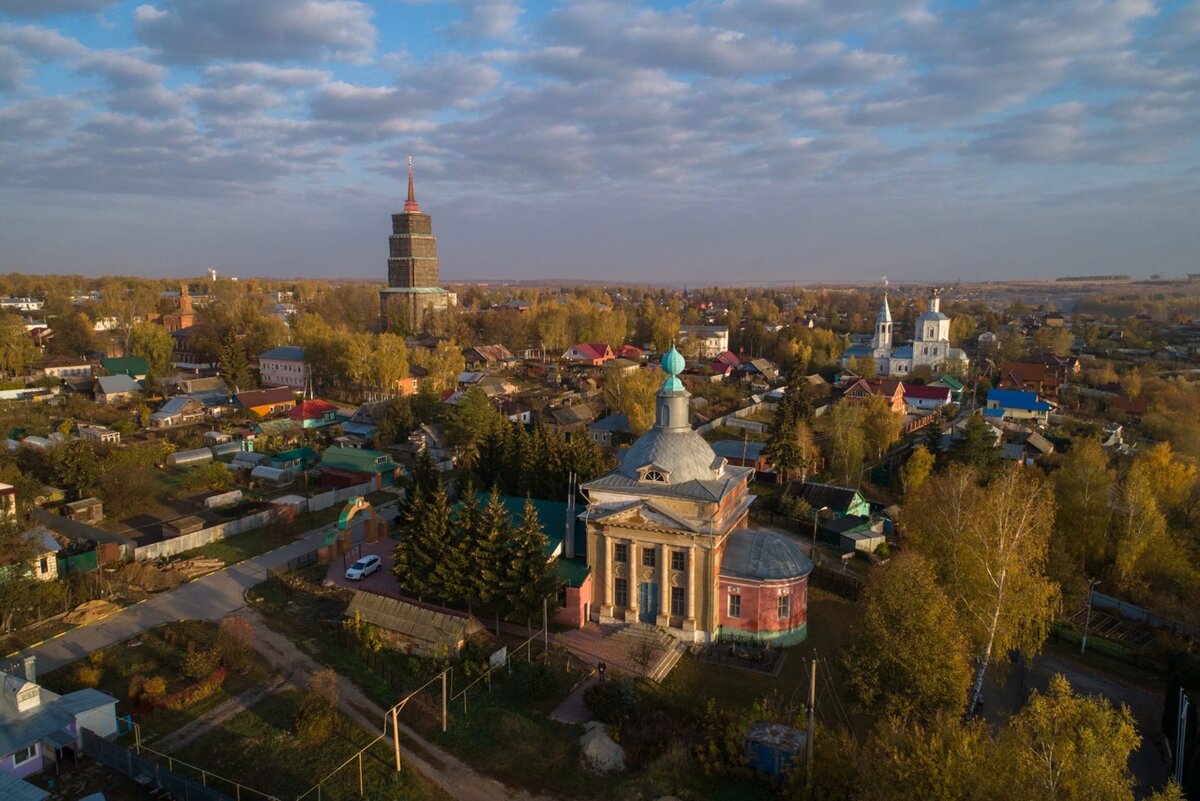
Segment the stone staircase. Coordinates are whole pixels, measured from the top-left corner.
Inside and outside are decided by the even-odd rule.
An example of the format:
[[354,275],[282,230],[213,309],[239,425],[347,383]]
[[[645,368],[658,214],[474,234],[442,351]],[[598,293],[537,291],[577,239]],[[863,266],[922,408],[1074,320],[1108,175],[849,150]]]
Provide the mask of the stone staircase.
[[649,624],[639,622],[626,625],[618,629],[610,638],[613,645],[627,650],[631,660],[635,662],[645,675],[653,681],[660,682],[666,677],[681,657],[686,646],[665,630]]

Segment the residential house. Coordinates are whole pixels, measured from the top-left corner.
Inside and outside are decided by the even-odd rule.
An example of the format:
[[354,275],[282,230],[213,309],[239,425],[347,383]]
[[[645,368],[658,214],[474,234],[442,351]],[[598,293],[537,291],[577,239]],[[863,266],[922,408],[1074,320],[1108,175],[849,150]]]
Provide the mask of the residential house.
[[569,348],[562,355],[563,360],[577,364],[592,366],[600,366],[615,358],[611,347],[603,343],[577,343]]
[[730,376],[740,363],[740,359],[730,351],[726,350],[717,354],[713,359],[709,366],[712,371],[715,375],[726,376]]
[[988,392],[984,414],[985,418],[992,420],[1030,421],[1042,425],[1047,424],[1050,412],[1054,409],[1053,404],[1040,399],[1036,392],[994,388]]
[[260,383],[266,387],[289,387],[302,390],[309,385],[311,374],[305,360],[304,348],[296,346],[280,346],[267,351],[258,356],[259,363]]
[[411,465],[415,465],[419,458],[420,454],[427,450],[435,464],[443,464],[448,462],[452,459],[453,451],[451,444],[442,427],[436,424],[422,423],[411,432],[406,443],[397,446]]
[[519,391],[519,387],[513,382],[503,376],[495,375],[486,375],[475,384],[490,398],[514,395]]
[[626,359],[636,362],[640,362],[644,360],[646,356],[646,352],[642,349],[630,344],[623,344],[613,352],[618,359]]
[[803,500],[814,510],[827,510],[837,515],[853,515],[865,517],[870,516],[870,507],[859,491],[850,488],[810,481],[792,480],[785,491],[785,497]]
[[905,405],[914,410],[937,410],[951,403],[951,390],[944,386],[923,385],[907,382],[902,382],[902,395]]
[[288,471],[295,475],[300,475],[315,465],[319,459],[319,454],[313,449],[309,447],[300,447],[280,452],[271,457],[269,464],[271,468]]
[[757,473],[774,473],[773,467],[765,455],[765,442],[748,440],[722,439],[711,443],[712,449],[717,456],[725,459],[730,464],[741,467],[753,467]]
[[1031,391],[1045,398],[1052,398],[1057,396],[1062,379],[1060,371],[1054,366],[1042,363],[1004,362],[1001,368],[997,386],[1003,389]]
[[132,401],[140,395],[142,388],[140,384],[130,376],[123,374],[103,376],[96,379],[94,390],[96,402],[105,405],[112,405]]
[[120,444],[121,436],[119,432],[105,426],[88,424],[77,424],[77,432],[80,437],[86,441],[96,444],[115,445]]
[[859,378],[846,389],[842,397],[844,401],[854,405],[864,405],[872,398],[882,396],[896,414],[903,414],[907,411],[904,398],[905,392],[904,384],[896,379],[867,379]]
[[199,353],[200,344],[202,340],[202,333],[195,325],[170,332],[173,344],[172,359],[176,367],[182,370],[197,371],[204,371],[211,370],[214,366],[212,362],[203,361]]
[[478,345],[464,350],[464,358],[467,366],[476,369],[495,367],[505,367],[517,362],[515,357],[503,344],[492,344],[490,345]]
[[327,449],[322,455],[319,465],[321,487],[326,488],[339,488],[370,482],[376,490],[381,489],[386,486],[394,486],[400,471],[400,465],[393,461],[389,455],[380,451],[362,448],[351,448],[334,446]]
[[627,374],[642,368],[640,362],[623,358],[617,358],[605,364],[605,370],[618,372],[623,374]]
[[511,399],[509,400],[501,400],[498,405],[499,411],[510,421],[524,424],[528,424],[532,422],[532,409],[528,404],[519,400]]
[[[25,659],[25,677],[0,671],[0,776],[3,782],[0,788],[15,788],[19,792],[32,785],[20,780],[39,773],[69,757],[76,759],[82,754],[82,729],[87,729],[100,737],[111,738],[117,733],[116,698],[91,688],[87,688],[60,695],[35,684],[34,657]],[[14,793],[5,797],[18,797]]]
[[871,553],[884,543],[886,538],[883,529],[883,521],[875,521],[870,516],[856,515],[841,515],[820,522],[817,535],[819,540],[838,549],[842,554],[850,554],[858,552]]
[[960,381],[954,377],[949,375],[943,375],[938,379],[930,383],[929,386],[940,387],[947,387],[950,391],[951,403],[961,403],[963,391],[965,385]]
[[620,413],[614,413],[591,423],[586,427],[590,438],[599,445],[613,448],[628,444],[634,438],[633,433],[629,426],[627,415]]
[[58,578],[57,552],[61,550],[61,546],[49,529],[44,526],[38,525],[23,532],[21,536],[32,554],[29,560],[31,573],[33,578],[40,581],[50,581]]
[[32,367],[32,373],[36,376],[45,376],[62,379],[83,378],[90,377],[93,372],[92,365],[83,359],[67,356],[55,356],[35,363]]
[[206,415],[205,407],[202,403],[188,396],[176,396],[168,399],[150,417],[150,424],[152,428],[169,428],[196,423],[202,421]]
[[699,358],[707,360],[715,358],[721,353],[729,349],[729,329],[725,326],[697,325],[684,325],[679,328],[678,336],[681,341],[692,341],[698,343],[697,354]]
[[138,381],[144,380],[149,372],[149,365],[147,360],[140,356],[127,356],[123,357],[106,357],[101,360],[101,365],[110,376],[125,375]]
[[361,404],[346,422],[342,423],[343,433],[360,441],[365,441],[371,439],[382,422],[390,405],[388,401],[378,401]]
[[1033,465],[1046,456],[1054,452],[1055,448],[1054,444],[1037,432],[1030,433],[1013,442],[1003,445],[1002,452],[1004,458],[1027,465]]
[[252,412],[259,417],[264,417],[274,414],[290,411],[296,404],[295,394],[289,387],[277,387],[269,389],[245,391],[237,394],[235,398],[237,405]]
[[287,415],[303,429],[316,428],[322,428],[337,423],[338,409],[336,405],[320,399],[309,399],[300,401]]
[[576,405],[556,407],[548,410],[551,428],[565,435],[569,435],[586,430],[589,424],[595,420],[595,415],[592,409],[586,404],[581,403]]
[[780,377],[777,366],[769,360],[764,358],[759,358],[740,362],[735,369],[735,376],[744,381],[769,385],[778,381]]

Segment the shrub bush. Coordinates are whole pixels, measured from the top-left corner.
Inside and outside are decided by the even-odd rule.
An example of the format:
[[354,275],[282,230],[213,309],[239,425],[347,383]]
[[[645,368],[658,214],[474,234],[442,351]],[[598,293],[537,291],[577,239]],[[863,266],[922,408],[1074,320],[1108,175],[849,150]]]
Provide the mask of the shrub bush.
[[585,705],[596,718],[608,724],[618,724],[634,718],[637,712],[637,697],[629,681],[610,681],[596,684],[586,690],[584,696]]
[[190,644],[183,660],[182,671],[188,678],[199,680],[212,674],[221,661],[221,654],[216,648],[208,649],[197,648],[194,644]]
[[231,670],[245,671],[251,668],[254,633],[252,625],[243,617],[235,616],[223,620],[217,633],[216,646],[221,662]]
[[166,680],[160,676],[150,676],[143,674],[137,674],[131,679],[128,692],[131,702],[138,703],[157,704],[166,694]]
[[162,698],[159,704],[162,708],[173,711],[178,711],[213,695],[222,685],[227,675],[225,667],[217,667],[211,674],[202,680],[176,693]]
[[89,663],[81,663],[76,666],[74,673],[74,677],[77,683],[82,687],[93,688],[97,687],[99,683],[103,673],[102,669],[96,665]]

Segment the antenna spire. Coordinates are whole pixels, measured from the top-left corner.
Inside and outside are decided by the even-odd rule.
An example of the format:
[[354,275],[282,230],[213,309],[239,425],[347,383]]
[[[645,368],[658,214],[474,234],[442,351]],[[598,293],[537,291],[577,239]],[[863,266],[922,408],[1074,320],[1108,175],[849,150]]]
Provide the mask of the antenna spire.
[[413,159],[411,155],[408,158],[408,191],[407,198],[404,208],[404,213],[420,213],[420,208],[415,197],[413,166]]

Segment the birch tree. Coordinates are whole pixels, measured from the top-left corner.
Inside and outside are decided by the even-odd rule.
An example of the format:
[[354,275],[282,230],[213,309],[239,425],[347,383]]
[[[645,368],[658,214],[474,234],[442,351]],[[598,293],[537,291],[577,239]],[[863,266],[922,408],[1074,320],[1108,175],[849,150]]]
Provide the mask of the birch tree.
[[988,668],[994,662],[1004,662],[1013,650],[1037,651],[1044,642],[1058,597],[1057,586],[1045,577],[1049,535],[1054,519],[1054,501],[1049,482],[1036,471],[1015,466],[1000,472],[987,486],[980,486],[974,469],[960,465],[925,483],[903,512],[906,531],[914,544],[934,562],[942,584],[958,609],[974,654],[974,673],[967,710],[969,717],[978,704]]

